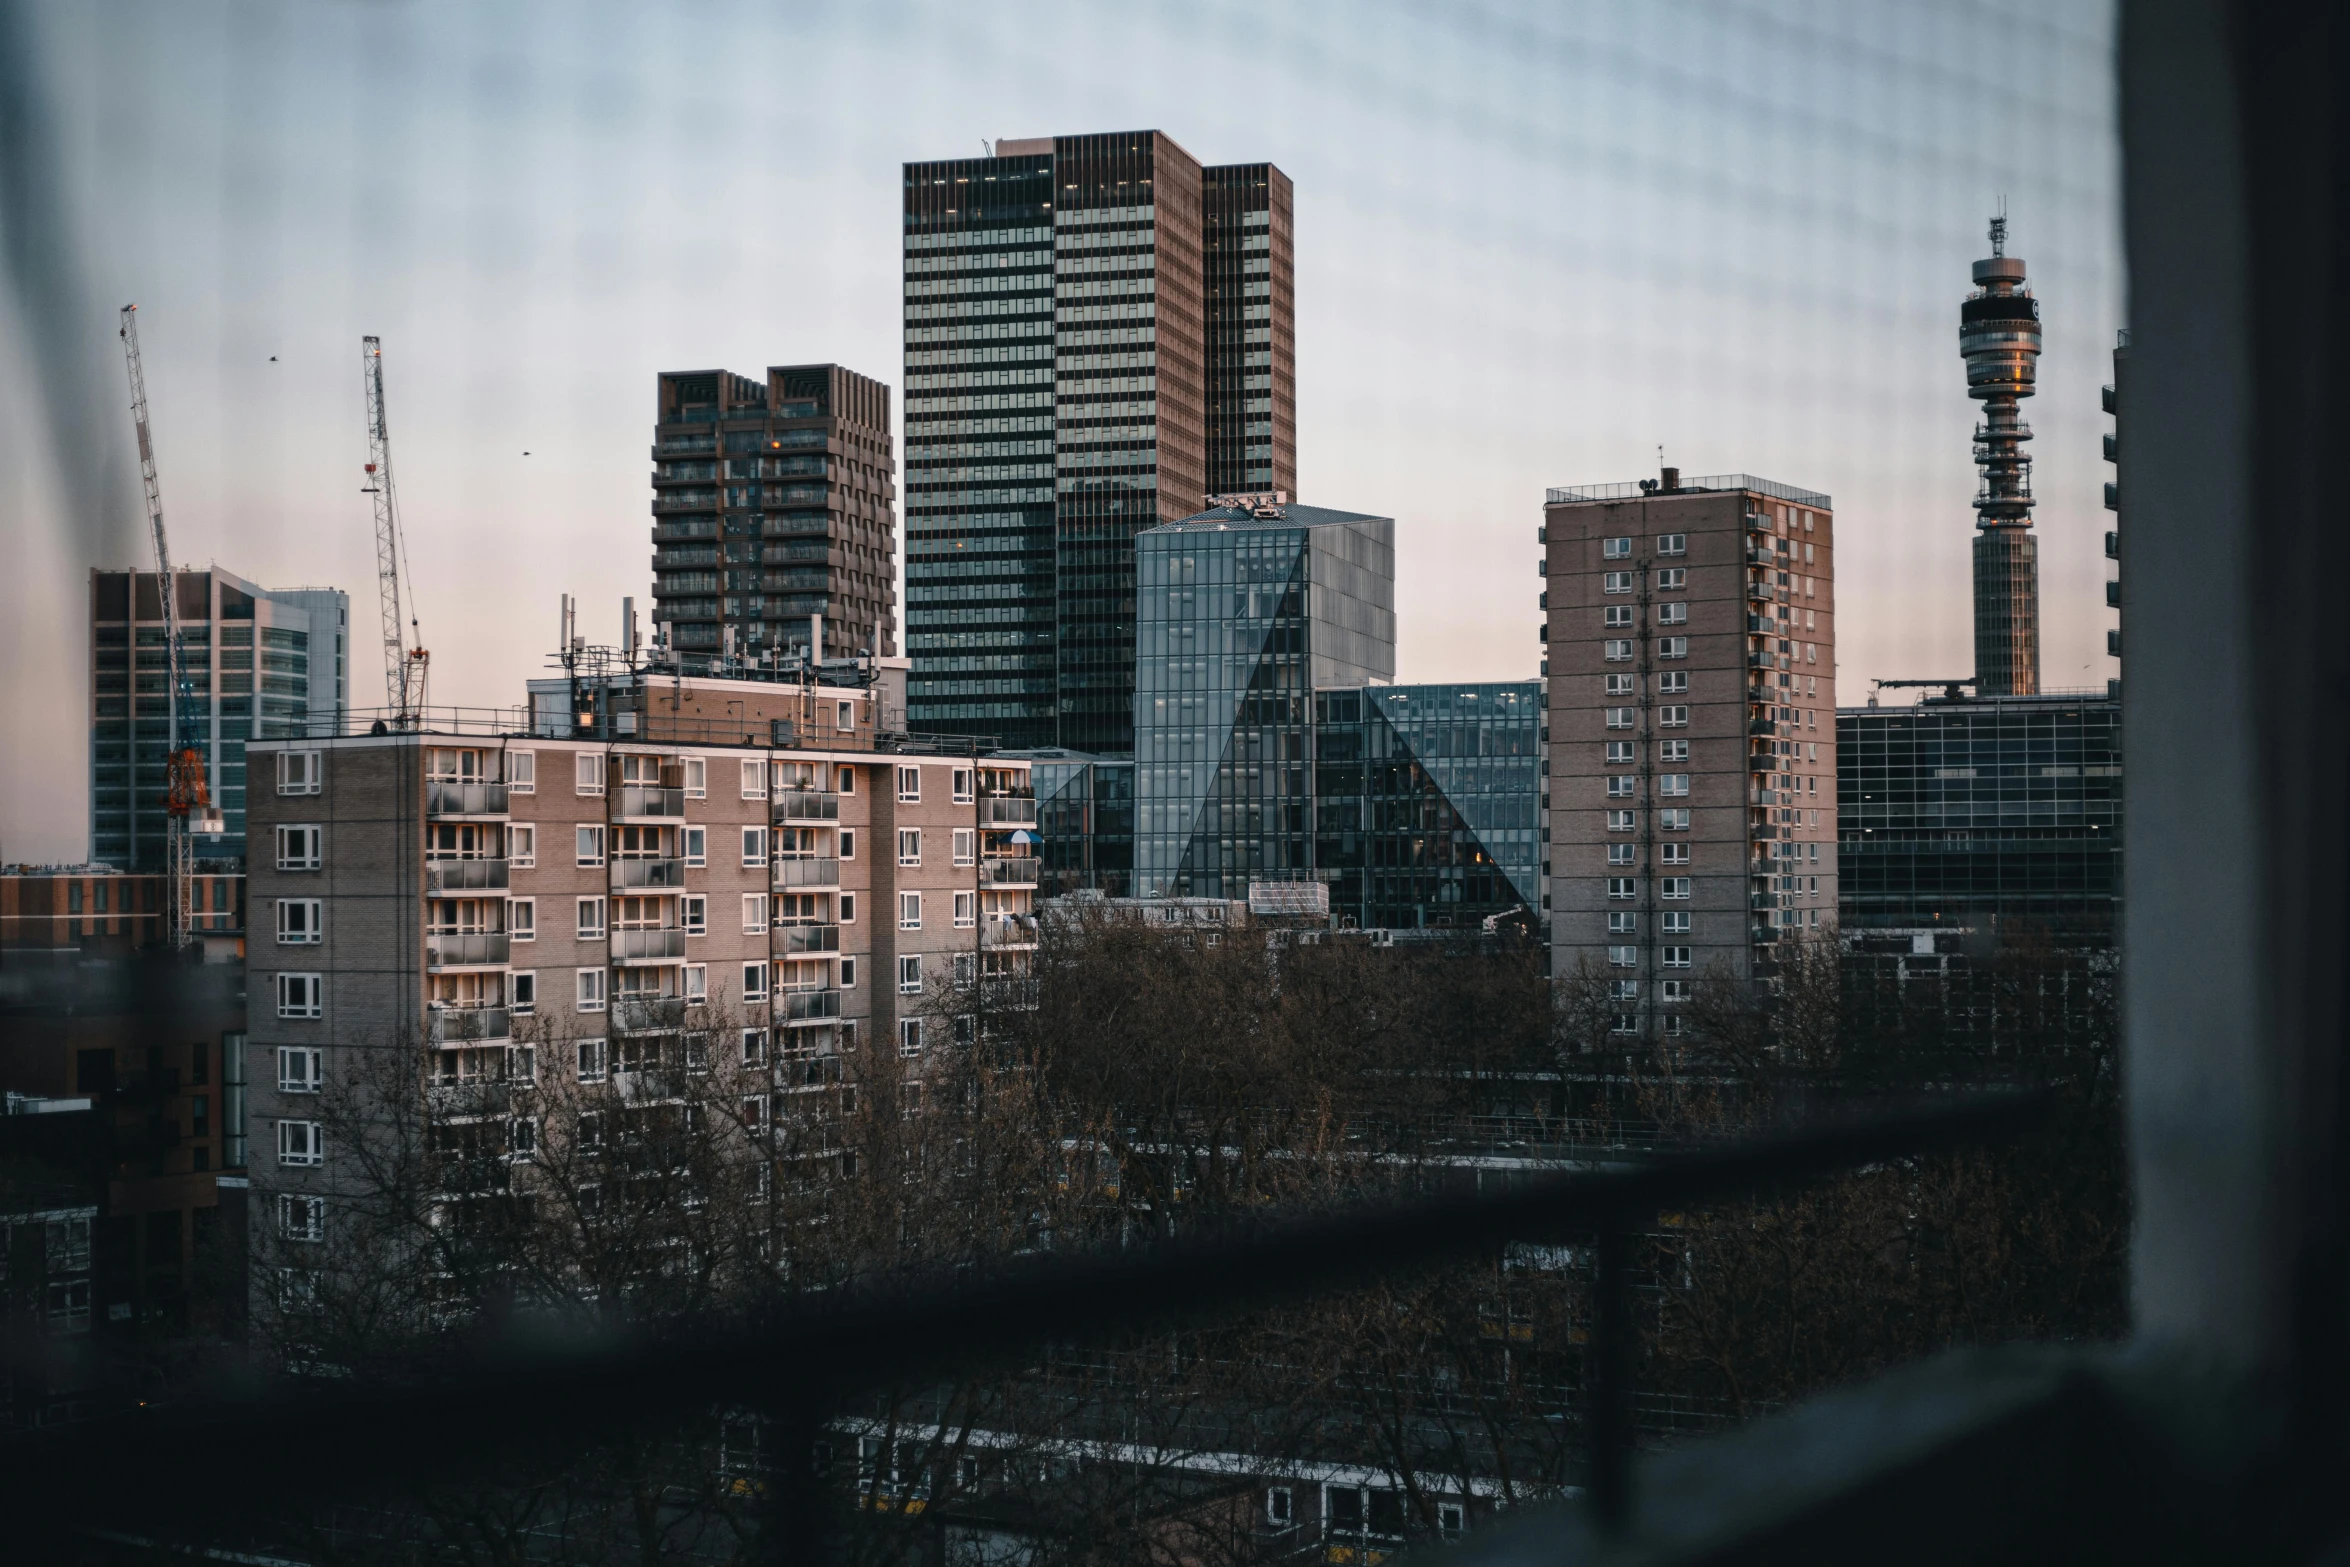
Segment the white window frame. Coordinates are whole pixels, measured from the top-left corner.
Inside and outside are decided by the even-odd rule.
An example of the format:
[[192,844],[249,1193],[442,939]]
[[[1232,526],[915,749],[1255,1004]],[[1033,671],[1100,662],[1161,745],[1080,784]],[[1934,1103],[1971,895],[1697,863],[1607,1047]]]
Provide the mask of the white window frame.
[[975,799],[975,768],[950,768],[950,784],[951,802],[957,804],[972,803]]
[[708,997],[707,964],[690,964],[685,966],[683,974],[683,995],[689,1005],[706,1004]]
[[1603,660],[1610,662],[1629,662],[1634,658],[1633,640],[1628,638],[1605,640],[1603,644]]
[[1679,695],[1688,693],[1690,677],[1688,671],[1669,671],[1660,673],[1657,677],[1657,690],[1659,695]]
[[1603,572],[1602,594],[1628,594],[1634,591],[1634,573],[1627,570]]
[[535,942],[536,931],[535,918],[535,898],[508,898],[507,927],[510,943]]
[[608,972],[603,966],[578,968],[575,972],[575,1009],[583,1013],[606,1011],[608,1003]]
[[856,904],[857,894],[853,891],[843,891],[837,897],[838,924],[848,925],[856,923]]
[[856,970],[857,958],[853,955],[844,955],[838,961],[837,987],[844,990],[856,988]]
[[575,939],[582,941],[600,941],[607,938],[609,927],[607,902],[603,895],[577,897],[575,901]]
[[919,994],[922,988],[922,954],[901,954],[898,959],[898,990],[900,994]]
[[1659,796],[1678,798],[1687,796],[1690,791],[1690,774],[1661,774],[1659,778]]
[[1660,809],[1658,813],[1658,826],[1661,831],[1689,831],[1692,827],[1689,807],[1669,807]]
[[323,941],[323,914],[324,900],[319,898],[276,898],[276,941],[280,946],[303,946],[320,945]]
[[1687,536],[1682,533],[1659,535],[1657,543],[1657,554],[1677,556],[1687,554]]
[[745,1066],[758,1066],[764,1064],[767,1054],[768,1031],[763,1028],[742,1028],[740,1032],[741,1064]]
[[279,1193],[276,1205],[277,1235],[280,1240],[295,1243],[318,1243],[324,1240],[325,1199],[320,1196],[291,1193]]
[[899,828],[897,832],[897,864],[901,866],[919,867],[921,863],[921,828]]
[[917,765],[900,765],[896,767],[897,801],[904,803],[919,803],[921,799],[921,768]]
[[1667,935],[1690,935],[1693,930],[1693,917],[1690,911],[1665,911],[1661,917],[1661,932]]
[[1630,729],[1635,727],[1636,709],[1630,706],[1613,706],[1605,709],[1605,727],[1611,729]]
[[275,976],[275,993],[278,1017],[282,1019],[317,1019],[323,1017],[323,975],[319,973],[281,972]]
[[1668,968],[1692,968],[1692,948],[1685,945],[1668,945],[1660,948],[1660,966]]
[[322,792],[323,757],[319,750],[291,750],[279,752],[277,793],[281,796],[314,795]]
[[856,829],[843,827],[837,831],[836,844],[838,851],[838,858],[844,861],[852,861],[856,859]]
[[1607,853],[1607,863],[1611,866],[1630,866],[1636,863],[1636,844],[1627,842],[1611,842],[1605,845]]
[[972,828],[955,828],[952,833],[952,865],[960,867],[967,867],[976,864],[976,848],[977,830]]
[[682,757],[683,788],[685,797],[691,799],[705,799],[707,795],[707,759],[695,756]]
[[1637,935],[1637,914],[1627,911],[1610,911],[1607,915],[1608,924],[1607,928],[1610,935]]
[[1607,962],[1609,967],[1630,969],[1638,967],[1638,946],[1630,944],[1612,944],[1607,947]]
[[748,893],[741,896],[742,924],[742,933],[746,935],[765,934],[769,927],[769,899],[766,893]]
[[1658,642],[1659,650],[1658,655],[1660,659],[1680,659],[1688,657],[1688,640],[1686,636],[1661,637]]
[[1627,536],[1620,536],[1602,539],[1602,559],[1629,559],[1632,553],[1632,539]]
[[508,975],[508,1006],[511,1013],[523,1016],[534,1015],[536,1010],[536,973],[532,970],[511,970]]
[[1635,762],[1635,742],[1628,740],[1610,740],[1605,742],[1605,761],[1608,766],[1629,766]]
[[1608,877],[1606,881],[1606,896],[1611,900],[1626,901],[1637,897],[1637,879],[1632,877]]
[[1687,568],[1683,567],[1658,568],[1656,575],[1656,586],[1659,591],[1680,591],[1685,589]]
[[901,1058],[910,1059],[919,1058],[923,1052],[923,1037],[922,1020],[918,1018],[905,1018],[900,1020],[900,1040],[899,1049]]
[[1668,739],[1659,741],[1658,757],[1661,762],[1670,763],[1687,761],[1690,754],[1690,741],[1686,739]]
[[509,793],[535,793],[535,752],[530,750],[509,750],[504,758]]
[[708,830],[705,826],[694,825],[680,828],[681,850],[687,868],[704,868],[707,863],[707,842]]
[[1632,798],[1635,794],[1636,777],[1632,775],[1611,775],[1606,778],[1606,793],[1608,798]]
[[1602,619],[1603,629],[1630,629],[1633,625],[1633,606],[1627,604],[1603,606]]
[[[599,1037],[577,1040],[575,1055],[577,1081],[584,1083],[606,1082],[609,1072],[608,1041]],[[586,1144],[587,1138],[583,1135],[581,1141]],[[585,1121],[590,1118],[582,1115],[581,1120]]]
[[590,751],[575,752],[575,795],[581,797],[602,797],[606,791],[606,774],[601,753]]
[[575,824],[575,866],[581,868],[599,867],[605,865],[606,849],[606,830],[602,824]]
[[920,930],[922,926],[921,910],[922,892],[918,891],[900,891],[900,910],[898,929],[903,930]]
[[1688,622],[1688,604],[1684,601],[1674,601],[1658,604],[1657,623],[1661,625],[1682,625]]
[[857,768],[851,764],[843,764],[838,767],[836,776],[837,792],[845,796],[856,794]]
[[1690,706],[1683,704],[1660,705],[1658,709],[1659,728],[1687,727],[1690,722]]
[[746,759],[740,762],[740,798],[748,800],[767,798],[767,768],[763,760]]
[[1692,897],[1693,879],[1688,876],[1658,878],[1659,896],[1665,899],[1677,899],[1684,900]]
[[769,829],[763,826],[746,826],[741,829],[741,865],[745,868],[759,868],[767,865],[769,849]]
[[976,928],[978,895],[976,891],[956,890],[952,896],[952,923],[955,928],[967,929]]
[[1604,675],[1604,695],[1611,698],[1629,697],[1634,695],[1634,685],[1635,677],[1629,673]]
[[508,854],[511,869],[528,869],[535,868],[536,827],[532,824],[513,824],[508,827]]
[[280,824],[274,830],[276,869],[282,872],[300,872],[321,870],[323,863],[323,826],[319,824]]
[[1660,863],[1668,865],[1686,865],[1691,863],[1691,855],[1692,845],[1685,841],[1666,842],[1660,846]]
[[707,894],[687,894],[680,899],[680,915],[681,925],[689,938],[707,934]]
[[1630,809],[1611,809],[1605,812],[1606,830],[1612,832],[1631,832],[1635,830],[1636,824],[1635,812]]
[[315,1094],[321,1091],[323,1080],[323,1051],[315,1047],[293,1046],[277,1046],[276,1050],[277,1070],[277,1091],[283,1094]]
[[313,1168],[323,1165],[323,1127],[316,1121],[282,1118],[277,1121],[277,1161],[280,1166],[292,1168]]
[[769,965],[764,961],[741,964],[742,998],[745,1004],[764,1004],[769,994]]

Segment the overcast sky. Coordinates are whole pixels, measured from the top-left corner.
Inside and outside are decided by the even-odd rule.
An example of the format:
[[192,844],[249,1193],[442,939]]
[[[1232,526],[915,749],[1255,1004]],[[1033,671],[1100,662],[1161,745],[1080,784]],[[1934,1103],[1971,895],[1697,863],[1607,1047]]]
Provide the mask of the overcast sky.
[[[591,639],[611,639],[623,594],[649,599],[648,439],[658,370],[833,360],[898,383],[900,163],[977,152],[989,138],[1159,127],[1205,162],[1275,161],[1296,181],[1300,497],[1399,518],[1399,680],[1524,678],[1536,672],[1536,530],[1545,486],[1644,477],[1663,454],[1689,474],[1746,471],[1833,494],[1839,514],[1842,693],[1859,701],[1869,678],[1969,672],[1970,427],[1955,321],[1988,214],[2004,195],[2048,327],[2035,426],[2047,686],[2105,681],[2099,388],[2123,311],[2109,7],[2092,3],[1883,3],[1181,4],[133,4],[18,6],[1,89],[54,129],[9,153],[11,296],[0,300],[0,519],[12,548],[0,585],[0,857],[68,860],[86,853],[86,569],[146,561],[114,315],[137,300],[174,554],[276,586],[344,586],[360,633],[374,622],[358,338],[382,335],[397,472],[437,702],[513,704],[554,643],[559,593],[578,594]],[[355,637],[354,701],[380,703],[380,660]]]

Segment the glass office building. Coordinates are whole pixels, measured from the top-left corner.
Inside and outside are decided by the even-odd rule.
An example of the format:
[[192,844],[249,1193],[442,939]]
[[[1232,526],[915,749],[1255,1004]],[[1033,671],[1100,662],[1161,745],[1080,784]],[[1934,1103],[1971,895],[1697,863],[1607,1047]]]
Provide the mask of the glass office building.
[[1239,897],[1253,879],[1306,879],[1314,871],[1312,695],[1315,690],[1387,682],[1394,669],[1393,520],[1303,505],[1218,508],[1144,534],[1137,539],[1138,607],[1134,717],[1136,774],[1135,889],[1139,896]]
[[1356,688],[1315,693],[1315,867],[1330,884],[1332,912],[1361,926],[1392,928],[1474,926],[1490,915],[1540,907],[1539,817],[1543,698],[1539,682]]
[[1095,891],[1113,897],[1131,896],[1134,861],[1135,765],[1131,759],[1100,757],[1050,748],[1005,754],[1029,760],[1038,808],[1041,868],[1040,896],[1058,896],[1080,891]]
[[1908,708],[1849,708],[1837,712],[1841,883],[1839,917],[1849,935],[1878,930],[1922,931],[2030,923],[2059,936],[2106,937],[2113,927],[2121,892],[2122,783],[2119,703],[2101,694],[1927,700]]

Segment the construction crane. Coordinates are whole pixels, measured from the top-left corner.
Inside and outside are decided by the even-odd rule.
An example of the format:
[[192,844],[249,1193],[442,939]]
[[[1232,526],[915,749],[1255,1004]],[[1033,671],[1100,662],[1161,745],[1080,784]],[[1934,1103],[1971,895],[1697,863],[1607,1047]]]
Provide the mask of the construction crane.
[[[393,728],[417,728],[423,721],[429,660],[414,615],[412,574],[402,571],[407,552],[398,521],[388,443],[380,338],[366,335],[362,342],[368,436],[367,482],[362,490],[373,497],[386,700]],[[407,630],[415,645],[403,637],[402,609],[404,578],[409,610]]]
[[134,303],[121,308],[119,334],[124,347],[145,503],[155,557],[166,653],[167,687],[166,852],[168,937],[174,949],[184,949],[193,939],[195,930],[193,837],[218,837],[224,832],[224,819],[209,797],[202,724],[194,705],[192,683],[184,670],[176,601],[176,587],[160,497]]

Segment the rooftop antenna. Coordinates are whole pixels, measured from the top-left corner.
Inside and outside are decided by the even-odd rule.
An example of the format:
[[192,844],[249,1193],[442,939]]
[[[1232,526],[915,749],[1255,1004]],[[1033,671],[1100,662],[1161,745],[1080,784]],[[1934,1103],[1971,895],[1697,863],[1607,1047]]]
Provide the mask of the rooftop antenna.
[[2007,233],[2007,201],[2004,194],[2000,197],[1998,212],[1990,220],[1989,235],[1993,258],[2003,257]]

